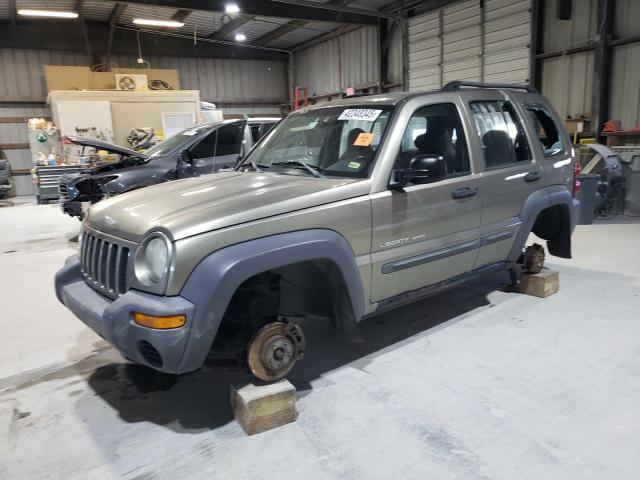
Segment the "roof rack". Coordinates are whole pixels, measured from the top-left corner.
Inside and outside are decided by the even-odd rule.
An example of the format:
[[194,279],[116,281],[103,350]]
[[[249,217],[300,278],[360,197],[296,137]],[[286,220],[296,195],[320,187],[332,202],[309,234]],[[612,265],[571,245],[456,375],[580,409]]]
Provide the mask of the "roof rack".
[[530,93],[539,93],[533,86],[526,84],[493,83],[484,83],[480,82],[456,80],[448,83],[442,87],[441,91],[458,91],[462,87],[486,88],[489,89],[511,89],[524,90]]

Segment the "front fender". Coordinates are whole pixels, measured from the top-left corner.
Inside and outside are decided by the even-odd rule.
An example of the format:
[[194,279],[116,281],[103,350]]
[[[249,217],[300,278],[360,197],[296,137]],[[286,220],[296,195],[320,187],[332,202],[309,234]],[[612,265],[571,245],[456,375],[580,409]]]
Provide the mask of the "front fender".
[[139,166],[126,170],[120,171],[108,176],[114,176],[114,179],[102,185],[101,189],[105,194],[114,195],[156,184],[175,178],[175,170],[153,168],[152,166]]
[[334,231],[325,229],[312,229],[275,235],[241,243],[218,250],[202,260],[190,275],[179,294],[196,306],[196,313],[180,370],[189,371],[197,368],[204,362],[234,292],[246,279],[263,272],[295,263],[322,259],[332,261],[342,274],[351,302],[354,317],[357,321],[362,318],[364,311],[364,290],[352,249],[346,239]]

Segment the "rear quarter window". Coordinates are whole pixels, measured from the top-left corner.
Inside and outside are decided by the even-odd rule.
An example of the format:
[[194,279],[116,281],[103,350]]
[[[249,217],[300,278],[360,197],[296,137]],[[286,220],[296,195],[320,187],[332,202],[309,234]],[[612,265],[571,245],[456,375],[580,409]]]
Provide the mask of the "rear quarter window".
[[548,158],[566,154],[566,144],[563,131],[557,124],[547,109],[541,105],[524,103],[524,107],[529,121],[533,127],[545,157]]

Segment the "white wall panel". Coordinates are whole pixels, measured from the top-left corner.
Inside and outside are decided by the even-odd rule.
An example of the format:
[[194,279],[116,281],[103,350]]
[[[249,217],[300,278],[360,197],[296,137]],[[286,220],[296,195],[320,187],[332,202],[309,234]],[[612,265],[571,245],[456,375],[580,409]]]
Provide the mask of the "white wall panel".
[[409,20],[409,43],[408,47],[409,55],[409,90],[429,90],[441,87],[441,46],[442,42],[440,20],[440,13],[438,11],[414,17]]
[[542,60],[542,92],[551,102],[562,118],[591,111],[592,80],[594,63],[593,65],[594,56],[593,52],[585,52],[563,57],[559,57]]
[[377,84],[379,75],[378,40],[376,27],[363,27],[294,53],[294,76],[296,86],[307,87],[310,96],[323,95],[340,92],[349,87],[361,88]]
[[612,63],[611,102],[611,118],[615,119],[620,121],[624,129],[630,129],[640,125],[640,42],[629,44],[613,48]]
[[572,16],[571,20],[561,20],[556,17],[558,0],[546,0],[544,10],[545,14],[544,23],[544,29],[545,37],[543,43],[543,51],[548,52],[557,51],[586,45],[595,35],[597,30],[597,4],[596,0],[573,0]]
[[529,81],[530,7],[530,0],[487,0],[482,4],[476,0],[467,0],[409,19],[409,68],[410,90],[435,89],[450,81],[457,80],[522,83]]

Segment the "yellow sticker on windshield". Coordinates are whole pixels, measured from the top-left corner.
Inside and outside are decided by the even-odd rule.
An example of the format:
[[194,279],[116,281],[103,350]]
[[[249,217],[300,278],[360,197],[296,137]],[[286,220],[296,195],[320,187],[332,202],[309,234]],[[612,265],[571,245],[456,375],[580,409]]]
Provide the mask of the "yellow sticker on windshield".
[[359,169],[361,165],[361,163],[359,162],[353,162],[353,161],[348,164],[348,168],[353,169]]
[[370,146],[374,138],[374,133],[369,133],[363,132],[358,135],[358,136],[352,145],[362,147],[366,147]]

